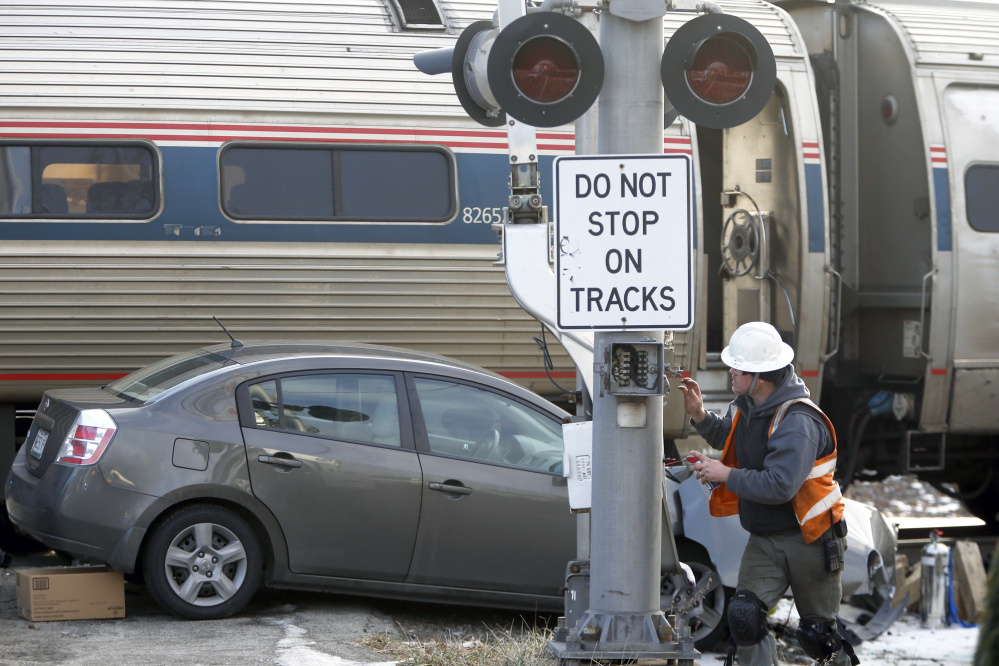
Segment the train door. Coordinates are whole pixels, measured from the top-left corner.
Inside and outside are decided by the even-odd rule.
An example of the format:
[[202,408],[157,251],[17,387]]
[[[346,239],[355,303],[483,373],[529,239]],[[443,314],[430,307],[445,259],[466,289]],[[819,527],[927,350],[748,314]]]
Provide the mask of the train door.
[[950,431],[956,433],[999,433],[999,358],[999,285],[996,259],[999,255],[999,108],[999,87],[952,85],[943,92],[943,100],[947,145],[936,149],[950,173],[948,185],[944,169],[944,187],[950,190],[953,217],[948,228],[939,221],[942,204],[938,187],[938,249],[951,251],[954,261],[954,313],[952,401],[950,411]]
[[791,345],[795,342],[795,312],[802,269],[802,216],[800,200],[797,141],[787,90],[779,84],[769,104],[753,121],[724,131],[698,127],[698,144],[704,221],[703,226],[702,261],[706,263],[703,308],[703,355],[698,377],[710,408],[721,408],[732,399],[726,369],[720,362],[720,353],[737,327],[747,321],[760,320],[772,323]]

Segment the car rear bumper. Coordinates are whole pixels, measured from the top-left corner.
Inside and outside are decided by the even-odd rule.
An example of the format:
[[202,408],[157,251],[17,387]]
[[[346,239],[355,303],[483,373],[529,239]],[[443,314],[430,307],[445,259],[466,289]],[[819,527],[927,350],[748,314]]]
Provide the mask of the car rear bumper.
[[6,506],[11,521],[17,529],[54,549],[65,551],[77,556],[108,563],[121,570],[132,571],[137,546],[132,543],[144,530],[134,529],[136,519],[158,499],[152,496],[111,487],[105,481],[98,465],[78,466],[52,464],[40,479],[28,471],[20,455],[12,467],[5,485]]

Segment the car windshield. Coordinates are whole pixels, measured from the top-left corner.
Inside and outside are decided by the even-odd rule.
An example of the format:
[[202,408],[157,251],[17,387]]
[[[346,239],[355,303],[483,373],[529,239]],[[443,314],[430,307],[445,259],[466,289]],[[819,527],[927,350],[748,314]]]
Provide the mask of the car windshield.
[[143,402],[150,400],[165,391],[187,380],[223,367],[230,359],[226,356],[212,352],[194,351],[180,354],[163,360],[136,371],[106,386],[105,389],[120,397]]

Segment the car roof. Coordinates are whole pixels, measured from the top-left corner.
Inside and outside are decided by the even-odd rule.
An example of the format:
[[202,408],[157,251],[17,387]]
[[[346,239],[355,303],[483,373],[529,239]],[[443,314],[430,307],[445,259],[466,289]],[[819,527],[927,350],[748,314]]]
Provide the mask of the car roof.
[[265,361],[302,357],[360,357],[373,360],[406,361],[425,363],[448,367],[485,375],[507,382],[510,380],[482,367],[455,359],[431,353],[393,347],[358,343],[332,343],[301,341],[279,341],[258,341],[244,342],[242,347],[235,348],[227,343],[205,347],[198,351],[227,356],[231,361],[243,365]]
[[[194,352],[226,357],[227,365],[234,363],[246,367],[265,365],[271,362],[301,359],[302,367],[286,369],[295,371],[305,369],[305,365],[311,360],[326,358],[336,362],[345,359],[362,359],[374,366],[392,367],[413,372],[423,372],[473,380],[494,388],[499,388],[563,417],[569,414],[548,400],[501,375],[476,365],[436,354],[400,348],[360,343],[337,343],[297,341],[267,340],[246,342],[236,347],[229,343],[218,344],[201,348]],[[173,389],[164,393],[174,393]]]

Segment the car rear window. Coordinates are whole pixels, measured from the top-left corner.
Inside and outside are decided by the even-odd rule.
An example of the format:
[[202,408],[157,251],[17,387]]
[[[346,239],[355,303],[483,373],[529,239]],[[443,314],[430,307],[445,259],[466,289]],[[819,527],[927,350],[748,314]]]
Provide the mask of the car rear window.
[[143,402],[150,400],[165,391],[190,379],[223,367],[231,358],[212,352],[197,351],[183,353],[152,364],[106,386],[105,389],[120,397]]

